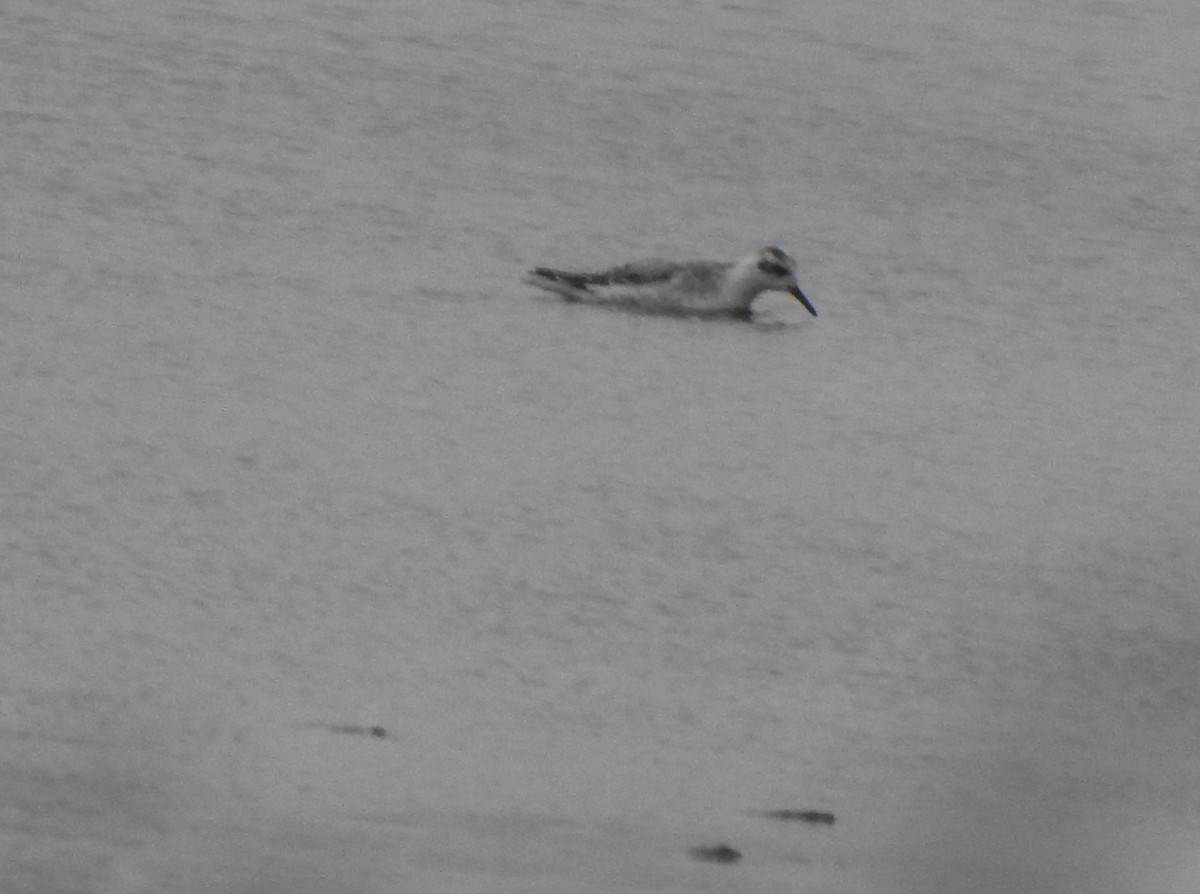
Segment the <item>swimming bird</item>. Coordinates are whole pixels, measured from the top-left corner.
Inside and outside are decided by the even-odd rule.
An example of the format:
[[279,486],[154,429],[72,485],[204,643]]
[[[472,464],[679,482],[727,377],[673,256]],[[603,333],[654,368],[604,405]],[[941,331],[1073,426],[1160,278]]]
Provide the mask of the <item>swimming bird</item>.
[[674,262],[661,260],[639,261],[592,273],[572,272],[542,267],[529,271],[525,279],[527,284],[558,294],[567,301],[622,306],[651,312],[703,316],[733,316],[750,318],[753,301],[765,290],[791,293],[815,318],[817,311],[798,285],[794,260],[778,247],[769,246],[737,262],[699,261]]

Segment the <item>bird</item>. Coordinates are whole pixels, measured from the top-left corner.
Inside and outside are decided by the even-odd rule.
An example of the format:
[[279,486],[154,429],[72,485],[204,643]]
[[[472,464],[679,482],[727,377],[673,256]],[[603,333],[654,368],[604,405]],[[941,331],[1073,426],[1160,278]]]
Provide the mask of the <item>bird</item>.
[[694,316],[732,316],[748,319],[752,317],[751,306],[763,291],[787,292],[796,298],[813,317],[818,313],[797,282],[795,260],[780,248],[768,246],[736,262],[699,260],[678,262],[656,259],[637,261],[596,272],[574,272],[538,266],[524,277],[527,284],[554,293],[571,302],[618,306],[650,312]]

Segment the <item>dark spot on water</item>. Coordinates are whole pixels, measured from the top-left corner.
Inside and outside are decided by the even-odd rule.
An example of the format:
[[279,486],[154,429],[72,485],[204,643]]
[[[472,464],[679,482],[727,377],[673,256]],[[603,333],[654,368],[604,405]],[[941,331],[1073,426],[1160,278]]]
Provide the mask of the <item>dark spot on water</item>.
[[740,862],[743,855],[739,850],[727,844],[694,847],[688,851],[689,855],[694,859],[708,862],[731,864]]
[[815,824],[833,825],[836,821],[834,814],[829,812],[809,809],[778,809],[780,810],[760,811],[759,815],[772,819],[784,821],[803,822]]
[[384,727],[376,725],[371,726],[352,724],[318,723],[308,724],[309,728],[321,729],[329,732],[344,735],[365,736],[384,738],[388,735]]

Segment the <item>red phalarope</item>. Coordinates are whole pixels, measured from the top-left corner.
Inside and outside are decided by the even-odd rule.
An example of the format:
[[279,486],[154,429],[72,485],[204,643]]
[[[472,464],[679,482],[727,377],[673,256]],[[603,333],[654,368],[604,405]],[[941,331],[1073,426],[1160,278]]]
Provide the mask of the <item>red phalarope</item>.
[[592,273],[572,272],[540,267],[528,272],[525,283],[558,294],[567,301],[622,306],[651,312],[706,316],[735,316],[750,318],[752,302],[765,290],[791,293],[814,317],[818,313],[797,283],[794,259],[777,247],[767,247],[737,262],[698,261],[676,262],[657,260],[639,261]]

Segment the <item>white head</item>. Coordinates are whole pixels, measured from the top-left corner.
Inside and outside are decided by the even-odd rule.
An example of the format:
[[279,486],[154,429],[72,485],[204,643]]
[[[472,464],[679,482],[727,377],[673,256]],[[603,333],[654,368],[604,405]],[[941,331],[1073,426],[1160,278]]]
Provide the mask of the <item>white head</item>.
[[759,277],[761,289],[787,292],[795,297],[813,316],[817,316],[817,311],[799,287],[796,277],[795,262],[787,253],[774,246],[769,246],[760,250],[754,258],[754,269]]

